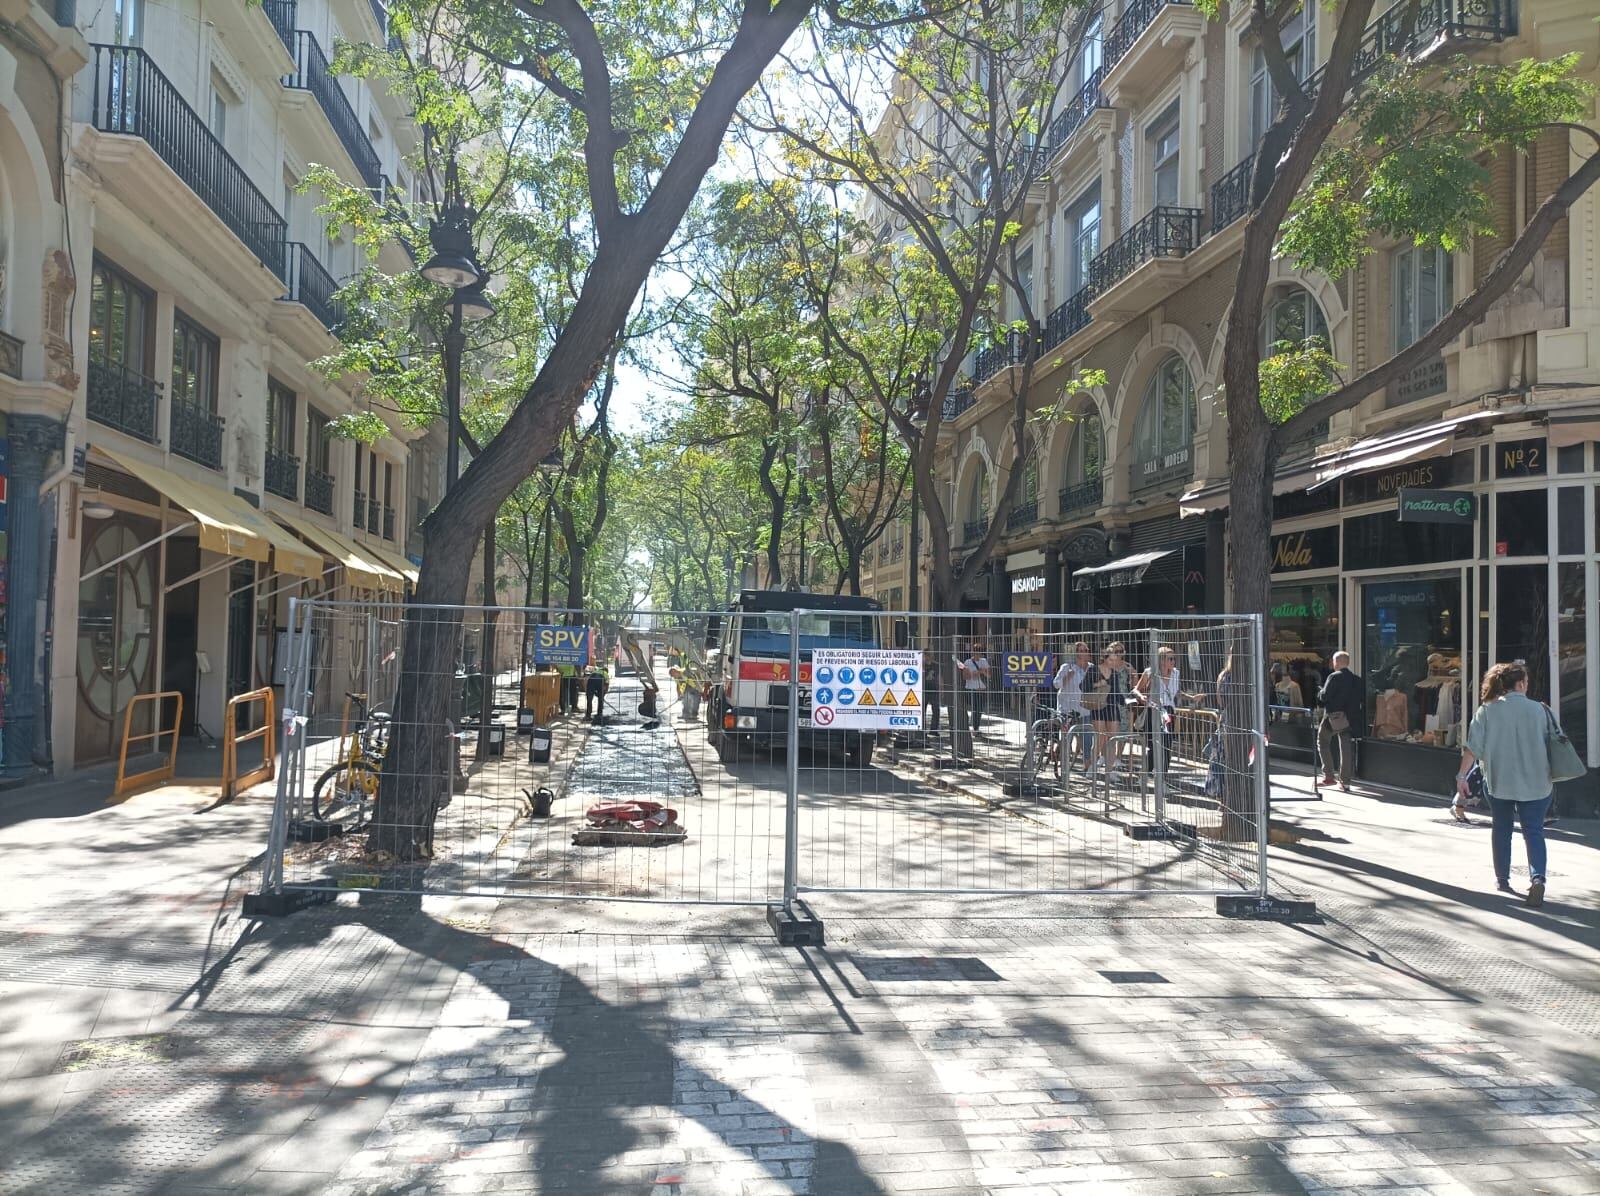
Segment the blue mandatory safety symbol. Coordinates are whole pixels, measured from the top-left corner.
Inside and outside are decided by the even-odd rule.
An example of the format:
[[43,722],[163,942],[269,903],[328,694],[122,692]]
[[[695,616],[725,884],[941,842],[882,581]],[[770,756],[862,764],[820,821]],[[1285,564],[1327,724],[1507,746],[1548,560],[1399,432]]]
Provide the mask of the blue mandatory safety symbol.
[[833,670],[828,667],[821,667],[816,670],[815,679],[819,685],[825,685],[830,684],[833,680]]
[[863,686],[869,686],[873,684],[877,678],[877,670],[871,667],[863,667],[860,671],[860,680]]
[[[848,706],[853,704],[855,700],[855,695],[853,690],[849,688],[841,688],[837,694],[837,705],[844,706]],[[849,670],[841,670],[842,673]]]
[[908,686],[915,686],[919,680],[919,675],[918,670],[912,667],[907,667],[903,670],[902,677],[903,682]]
[[818,705],[833,705],[833,691],[829,688],[823,687],[815,690],[813,698],[814,702]]
[[880,679],[885,685],[892,686],[896,684],[898,679],[898,672],[893,668],[884,668],[880,674]]
[[846,667],[842,667],[839,671],[839,680],[840,684],[845,685],[851,684],[855,679],[855,672],[852,668]]

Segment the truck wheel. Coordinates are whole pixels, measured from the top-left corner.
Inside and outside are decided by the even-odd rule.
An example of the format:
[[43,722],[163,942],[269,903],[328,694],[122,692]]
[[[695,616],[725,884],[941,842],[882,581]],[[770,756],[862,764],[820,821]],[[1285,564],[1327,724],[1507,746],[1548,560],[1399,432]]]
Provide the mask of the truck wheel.
[[745,757],[744,745],[737,735],[724,732],[718,738],[716,742],[717,753],[720,761],[726,764],[736,763]]
[[849,768],[867,768],[870,764],[875,740],[869,736],[860,736],[847,743],[845,750],[846,763]]

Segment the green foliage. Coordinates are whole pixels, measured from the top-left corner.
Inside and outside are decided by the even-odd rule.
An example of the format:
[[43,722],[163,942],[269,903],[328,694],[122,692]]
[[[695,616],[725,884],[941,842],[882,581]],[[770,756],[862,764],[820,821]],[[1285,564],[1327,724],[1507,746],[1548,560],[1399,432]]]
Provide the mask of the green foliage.
[[1258,373],[1260,403],[1273,424],[1281,424],[1330,392],[1339,380],[1343,367],[1333,358],[1325,339],[1313,336],[1302,342],[1278,341],[1272,346],[1273,352],[1261,360]]
[[331,437],[357,441],[370,445],[382,439],[390,434],[389,426],[378,413],[369,410],[361,412],[340,415],[328,422],[327,431]]

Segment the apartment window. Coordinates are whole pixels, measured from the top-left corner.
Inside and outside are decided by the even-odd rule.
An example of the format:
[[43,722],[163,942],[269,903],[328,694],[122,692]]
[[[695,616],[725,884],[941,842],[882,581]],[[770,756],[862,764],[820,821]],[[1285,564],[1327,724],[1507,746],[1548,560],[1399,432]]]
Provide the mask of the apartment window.
[[[1281,30],[1280,39],[1296,79],[1304,83],[1315,67],[1315,15],[1308,5],[1286,20]],[[1280,100],[1273,86],[1262,51],[1257,47],[1252,54],[1250,97],[1250,138],[1252,146],[1258,145],[1276,115]]]
[[115,25],[114,34],[115,44],[134,46],[142,44],[144,28],[145,5],[144,0],[114,0],[113,12]]
[[1416,246],[1397,251],[1393,257],[1395,346],[1396,351],[1406,348],[1434,327],[1453,304],[1453,263],[1450,253],[1438,246]]
[[290,239],[293,239],[295,226],[294,213],[297,206],[298,190],[298,181],[290,170],[285,168],[283,172],[282,183],[282,213]]
[[1103,429],[1098,413],[1088,412],[1079,417],[1072,439],[1066,464],[1066,475],[1069,486],[1098,478],[1101,473],[1103,458]]
[[1155,461],[1186,449],[1192,441],[1195,423],[1195,411],[1192,379],[1181,358],[1172,353],[1163,361],[1147,387],[1135,434],[1136,457],[1141,461]]
[[383,471],[383,498],[384,510],[383,533],[386,539],[395,539],[394,530],[396,519],[394,512],[393,485],[394,465],[386,460]]
[[219,142],[226,145],[227,141],[228,118],[229,108],[238,101],[218,72],[213,69],[210,81],[210,96],[208,116],[208,127]]
[[1262,323],[1262,353],[1271,355],[1277,352],[1275,346],[1282,342],[1288,342],[1298,347],[1308,340],[1318,337],[1326,348],[1330,343],[1327,325],[1319,305],[1307,290],[1297,286],[1282,287],[1270,294]]
[[96,258],[93,269],[91,295],[90,358],[105,364],[122,367],[136,374],[146,375],[151,341],[153,298],[149,292],[105,261]]
[[308,467],[326,476],[331,476],[331,455],[328,417],[313,407],[308,406],[307,412],[305,453]]
[[1017,260],[1017,288],[1020,294],[1018,319],[1034,311],[1034,271],[1032,250],[1028,249],[1019,254]]
[[974,203],[981,206],[987,203],[989,197],[991,184],[991,174],[987,162],[980,159],[975,160],[970,170],[970,174]]
[[988,480],[983,471],[975,473],[970,487],[966,509],[966,519],[970,522],[987,524],[989,516],[988,507]]
[[1085,27],[1083,38],[1079,51],[1078,72],[1079,87],[1086,85],[1101,68],[1103,60],[1103,18],[1101,12],[1097,12]]
[[173,336],[172,393],[174,399],[213,413],[217,411],[219,341],[215,337],[180,312],[176,317]]
[[379,465],[379,459],[369,448],[367,452],[368,468],[368,482],[367,493],[370,499],[375,500],[379,493],[378,487]]
[[1175,103],[1150,129],[1148,136],[1151,145],[1154,202],[1156,206],[1175,205],[1179,202],[1179,108]]
[[284,456],[293,456],[295,448],[296,413],[297,399],[295,392],[276,379],[269,377],[268,384],[266,429],[267,447],[270,452]]
[[1097,181],[1069,210],[1068,223],[1069,261],[1068,265],[1069,291],[1075,294],[1087,284],[1089,264],[1099,252],[1101,214],[1100,189]]

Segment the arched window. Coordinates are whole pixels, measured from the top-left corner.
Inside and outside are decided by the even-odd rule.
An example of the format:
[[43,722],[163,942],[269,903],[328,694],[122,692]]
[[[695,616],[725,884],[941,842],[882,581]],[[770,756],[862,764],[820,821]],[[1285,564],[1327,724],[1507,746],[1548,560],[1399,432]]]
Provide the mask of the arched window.
[[1186,366],[1177,354],[1171,354],[1161,362],[1147,386],[1135,431],[1134,454],[1137,462],[1154,463],[1159,470],[1162,460],[1188,448],[1192,442],[1195,425],[1195,407],[1193,383]]
[[1098,413],[1092,411],[1083,414],[1076,422],[1069,447],[1065,468],[1066,483],[1068,486],[1099,478],[1104,457],[1102,424]]
[[1037,502],[1039,491],[1039,469],[1037,459],[1032,457],[1024,466],[1024,474],[1017,502],[1024,505]]
[[987,523],[989,518],[987,477],[984,469],[980,468],[973,473],[964,509],[966,521]]
[[1325,347],[1331,347],[1327,324],[1320,307],[1311,294],[1301,286],[1288,285],[1277,289],[1269,294],[1261,328],[1262,354],[1269,356],[1276,352],[1275,346],[1282,341],[1298,346],[1312,338],[1321,338]]

